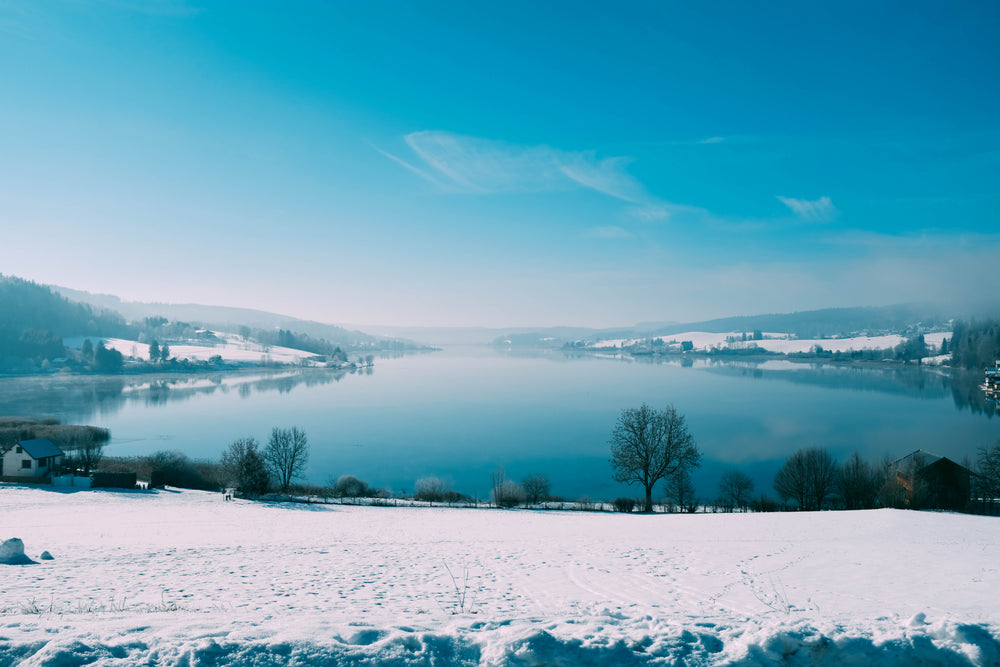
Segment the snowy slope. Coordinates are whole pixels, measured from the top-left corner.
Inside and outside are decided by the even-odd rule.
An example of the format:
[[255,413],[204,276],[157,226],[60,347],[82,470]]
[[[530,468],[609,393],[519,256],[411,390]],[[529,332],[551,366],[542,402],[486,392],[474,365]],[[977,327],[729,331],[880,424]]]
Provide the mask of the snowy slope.
[[[743,332],[713,333],[692,331],[669,336],[661,336],[656,339],[668,345],[679,344],[683,341],[690,341],[695,351],[706,352],[714,348],[741,348],[753,346],[772,352],[786,354],[811,352],[817,345],[830,352],[844,352],[874,349],[891,349],[903,342],[905,338],[897,334],[878,336],[859,336],[847,338],[797,339],[788,334],[767,332],[764,340],[754,341],[741,341]],[[648,339],[624,339],[602,340],[587,346],[592,349],[622,348],[648,342]],[[942,340],[951,336],[949,332],[925,334],[925,341],[932,350],[940,349]],[[727,342],[731,338],[736,338],[736,342]]]
[[359,664],[415,665],[782,664],[1000,664],[1000,519],[897,511],[740,515],[631,515],[520,511],[294,505],[223,502],[219,494],[189,491],[72,493],[0,485],[0,538],[21,537],[31,558],[48,549],[56,560],[0,568],[0,665],[222,665]]
[[[170,357],[179,360],[206,361],[215,355],[227,362],[240,362],[259,363],[265,361],[281,364],[300,364],[304,360],[317,355],[311,352],[276,346],[263,346],[257,343],[243,341],[238,335],[214,332],[221,342],[214,344],[191,343],[187,344],[169,344]],[[149,345],[135,341],[113,338],[104,340],[106,346],[118,350],[123,356],[146,361],[149,357]]]

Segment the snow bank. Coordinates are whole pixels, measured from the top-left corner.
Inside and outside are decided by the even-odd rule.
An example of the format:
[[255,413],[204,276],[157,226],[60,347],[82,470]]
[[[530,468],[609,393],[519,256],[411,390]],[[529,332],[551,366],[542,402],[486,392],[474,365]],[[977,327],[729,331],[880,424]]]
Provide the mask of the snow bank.
[[627,515],[594,513],[223,503],[219,494],[196,492],[60,492],[0,485],[2,526],[61,555],[59,560],[6,568],[0,594],[0,664],[29,666],[158,664],[232,666],[310,664],[367,665],[822,665],[999,664],[1000,519],[959,515],[892,511],[742,515]]

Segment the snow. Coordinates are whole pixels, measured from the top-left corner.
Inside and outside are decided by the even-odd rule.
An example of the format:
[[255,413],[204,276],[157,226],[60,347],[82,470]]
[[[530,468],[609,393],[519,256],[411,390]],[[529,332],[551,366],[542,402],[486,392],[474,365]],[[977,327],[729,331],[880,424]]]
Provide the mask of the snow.
[[[874,349],[891,349],[903,342],[905,337],[897,334],[878,336],[857,336],[844,338],[798,339],[789,334],[776,332],[765,332],[763,340],[751,341],[741,341],[744,332],[712,333],[693,331],[667,336],[663,336],[656,339],[668,345],[679,345],[684,341],[690,341],[695,351],[706,352],[714,348],[745,348],[754,346],[770,352],[785,354],[808,353],[818,346],[827,352],[844,352]],[[647,339],[617,339],[597,341],[587,347],[593,349],[618,348],[647,343]],[[943,339],[950,338],[950,333],[946,332],[925,334],[925,341],[932,351],[939,349]],[[729,343],[727,339],[736,339]]]
[[0,538],[21,537],[29,557],[48,549],[56,560],[0,567],[0,665],[38,666],[359,664],[364,665],[688,665],[1000,664],[1000,521],[996,518],[893,510],[774,514],[625,515],[604,513],[272,504],[222,500],[221,494],[170,489],[156,492],[70,491],[0,485]]
[[788,354],[809,352],[817,346],[822,347],[823,350],[833,352],[844,352],[861,350],[894,348],[906,339],[899,335],[883,335],[885,336],[819,339],[769,340],[753,341],[757,346],[769,351]]
[[[186,344],[168,342],[170,357],[179,360],[206,361],[215,356],[219,356],[226,362],[260,363],[263,359],[272,363],[285,364],[300,364],[306,359],[317,355],[311,352],[276,346],[263,346],[257,343],[244,341],[237,335],[220,332],[213,332],[222,342],[215,344],[200,341]],[[119,351],[123,356],[143,360],[149,360],[149,345],[135,341],[113,338],[104,340],[106,347]]]

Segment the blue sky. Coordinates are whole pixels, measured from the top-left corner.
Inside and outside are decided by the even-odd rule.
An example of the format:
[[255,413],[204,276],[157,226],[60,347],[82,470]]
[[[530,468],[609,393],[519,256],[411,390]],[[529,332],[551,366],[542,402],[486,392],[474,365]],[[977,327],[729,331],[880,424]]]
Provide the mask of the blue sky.
[[996,297],[1000,163],[1000,5],[992,3],[503,2],[208,2],[110,0],[36,3],[0,0],[0,272],[134,300],[254,307],[333,323],[431,325],[624,325],[646,320],[688,321],[719,316],[928,300],[968,303]]

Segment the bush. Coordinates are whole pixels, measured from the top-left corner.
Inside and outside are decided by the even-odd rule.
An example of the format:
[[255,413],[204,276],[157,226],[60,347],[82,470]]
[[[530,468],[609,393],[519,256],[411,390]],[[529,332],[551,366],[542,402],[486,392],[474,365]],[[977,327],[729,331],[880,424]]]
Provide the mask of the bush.
[[636,503],[635,499],[622,497],[614,500],[612,504],[615,512],[626,513],[630,513],[634,510]]
[[255,438],[249,437],[239,439],[230,444],[223,454],[220,463],[225,484],[235,486],[242,495],[251,497],[265,494],[270,490],[271,481],[263,455]]
[[550,482],[546,476],[539,474],[535,474],[526,478],[521,482],[526,495],[526,499],[529,504],[537,504],[540,502],[548,500],[550,496]]
[[332,485],[333,497],[342,498],[348,497],[352,498],[369,497],[371,494],[371,490],[366,482],[351,475],[343,475]]
[[750,509],[755,512],[778,512],[781,508],[781,504],[776,500],[762,493],[759,497],[750,502]]
[[202,461],[193,461],[180,452],[167,452],[161,451],[153,454],[150,458],[150,487],[155,488],[161,488],[167,485],[183,488],[205,490],[218,490],[220,485],[217,465]]
[[519,484],[511,480],[504,480],[493,488],[492,495],[492,500],[497,507],[510,508],[516,507],[525,503],[526,495],[523,487]]
[[456,502],[467,500],[468,496],[456,492],[450,489],[447,483],[435,476],[428,476],[418,479],[415,483],[413,499],[428,502]]

